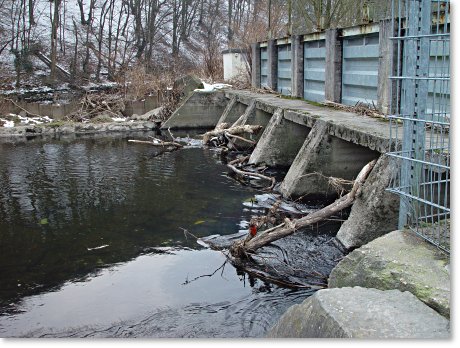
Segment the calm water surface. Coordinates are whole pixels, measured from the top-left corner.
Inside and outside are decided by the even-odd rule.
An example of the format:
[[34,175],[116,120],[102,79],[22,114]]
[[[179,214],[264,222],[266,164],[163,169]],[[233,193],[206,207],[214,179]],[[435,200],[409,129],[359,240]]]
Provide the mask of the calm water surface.
[[0,336],[93,337],[261,337],[288,307],[305,299],[311,292],[285,289],[250,278],[228,264],[219,269],[225,262],[224,254],[201,247],[193,238],[185,238],[182,227],[199,237],[215,234],[233,234],[246,227],[245,223],[257,210],[242,204],[257,192],[241,185],[227,176],[226,167],[220,163],[218,152],[203,148],[193,147],[155,157],[155,149],[146,145],[128,144],[126,134],[115,138],[62,139],[0,145]]

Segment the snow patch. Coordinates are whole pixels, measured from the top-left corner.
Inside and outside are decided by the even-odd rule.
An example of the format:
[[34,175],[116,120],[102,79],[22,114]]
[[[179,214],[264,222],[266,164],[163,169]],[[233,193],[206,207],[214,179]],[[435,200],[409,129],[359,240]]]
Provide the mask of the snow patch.
[[193,91],[205,92],[209,92],[217,90],[217,89],[230,88],[232,87],[232,85],[220,83],[214,84],[209,84],[203,81],[202,82],[202,83],[204,87],[201,89],[196,89]]
[[124,122],[128,119],[125,117],[112,117],[112,120],[115,122]]
[[2,118],[0,118],[0,125],[2,125],[2,127],[6,128],[10,128],[14,127],[14,122],[12,121],[7,120]]

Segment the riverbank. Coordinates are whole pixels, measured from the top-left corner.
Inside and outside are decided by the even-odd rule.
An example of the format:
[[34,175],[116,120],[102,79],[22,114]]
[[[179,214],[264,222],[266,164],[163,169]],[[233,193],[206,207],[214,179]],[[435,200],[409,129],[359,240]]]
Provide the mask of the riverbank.
[[122,122],[90,123],[64,122],[55,122],[46,124],[17,126],[8,128],[4,127],[0,128],[0,139],[5,142],[9,139],[25,139],[33,137],[50,137],[58,135],[77,134],[91,134],[107,132],[145,131],[155,130],[159,129],[159,122],[149,121],[126,121]]

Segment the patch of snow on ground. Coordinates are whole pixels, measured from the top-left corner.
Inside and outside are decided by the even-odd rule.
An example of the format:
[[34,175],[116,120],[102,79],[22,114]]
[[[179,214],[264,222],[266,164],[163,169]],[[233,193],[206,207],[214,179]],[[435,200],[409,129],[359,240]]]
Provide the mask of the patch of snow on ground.
[[124,122],[128,119],[125,117],[112,117],[112,120],[115,122]]
[[201,89],[195,89],[195,91],[204,92],[210,92],[218,89],[227,88],[231,88],[232,86],[232,85],[220,83],[214,84],[209,84],[203,81],[202,82],[204,87]]
[[14,127],[14,122],[12,121],[6,120],[2,118],[0,118],[0,125],[4,125],[2,127],[6,128],[10,128]]

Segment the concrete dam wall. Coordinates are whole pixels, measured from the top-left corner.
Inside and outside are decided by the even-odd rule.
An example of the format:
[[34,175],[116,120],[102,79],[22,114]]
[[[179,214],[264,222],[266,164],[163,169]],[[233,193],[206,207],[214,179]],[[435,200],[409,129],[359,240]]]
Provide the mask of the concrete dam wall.
[[347,220],[342,226],[336,238],[348,249],[354,249],[397,228],[399,204],[397,196],[386,191],[395,164],[383,154],[388,151],[390,140],[388,123],[383,120],[310,104],[304,101],[295,99],[285,99],[273,94],[260,94],[247,91],[226,90],[213,92],[194,92],[175,112],[161,128],[214,128],[217,124],[225,122],[232,124],[242,115],[242,124],[263,126],[263,131],[253,137],[257,144],[250,157],[250,163],[290,167],[279,189],[285,198],[297,198],[301,196],[312,199],[327,197],[333,199],[337,194],[328,181],[329,176],[352,181],[366,163],[377,158],[377,164],[366,183],[362,194],[356,201]]

